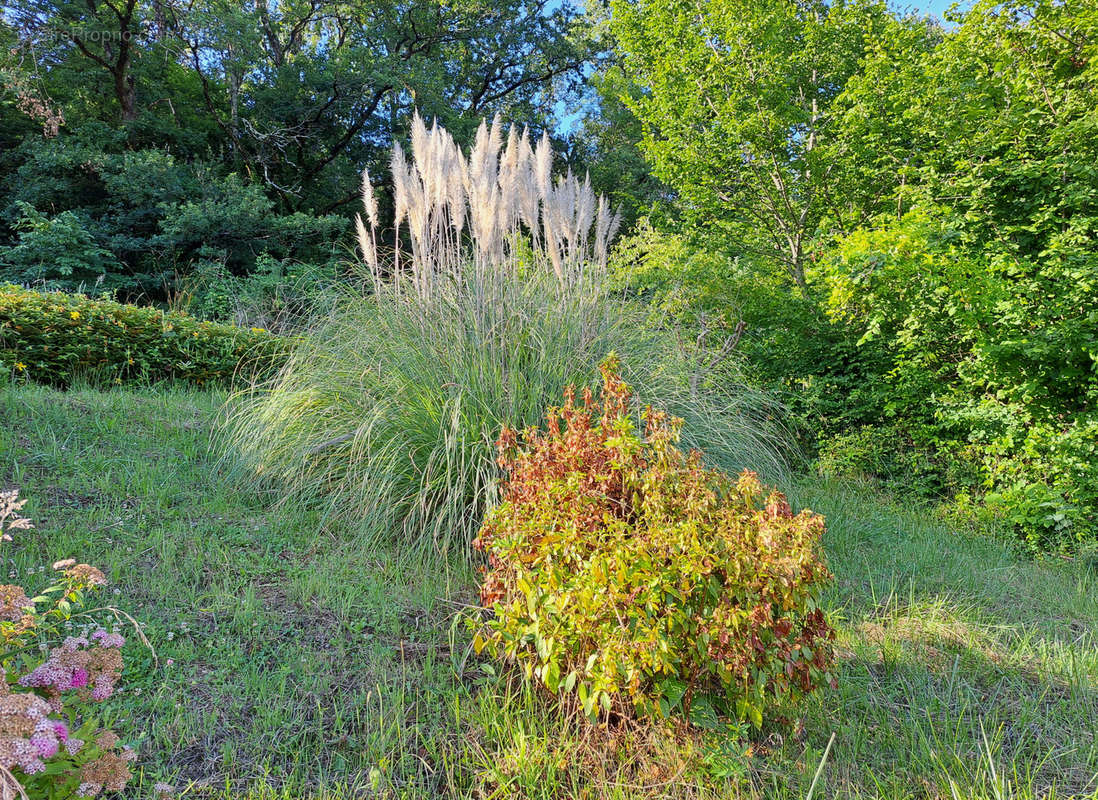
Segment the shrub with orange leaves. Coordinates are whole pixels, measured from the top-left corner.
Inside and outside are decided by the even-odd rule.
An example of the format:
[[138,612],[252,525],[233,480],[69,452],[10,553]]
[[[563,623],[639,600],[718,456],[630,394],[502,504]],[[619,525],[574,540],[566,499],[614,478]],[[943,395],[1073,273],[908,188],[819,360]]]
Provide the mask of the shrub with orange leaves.
[[519,664],[526,675],[560,696],[575,697],[588,717],[636,712],[663,717],[680,712],[697,725],[710,726],[729,716],[761,725],[765,712],[779,701],[797,698],[824,684],[832,684],[833,632],[818,604],[819,592],[831,577],[818,552],[824,518],[807,510],[794,514],[784,496],[745,470],[736,480],[704,465],[701,453],[678,450],[681,421],[649,408],[641,415],[645,431],[639,433],[630,409],[630,389],[620,378],[618,361],[612,354],[601,367],[603,386],[598,400],[586,389],[579,405],[569,388],[563,406],[549,411],[547,430],[504,431],[499,442],[499,462],[507,473],[503,502],[489,514],[474,544],[489,557],[481,591],[482,603],[494,613],[485,621],[473,621],[475,648]]

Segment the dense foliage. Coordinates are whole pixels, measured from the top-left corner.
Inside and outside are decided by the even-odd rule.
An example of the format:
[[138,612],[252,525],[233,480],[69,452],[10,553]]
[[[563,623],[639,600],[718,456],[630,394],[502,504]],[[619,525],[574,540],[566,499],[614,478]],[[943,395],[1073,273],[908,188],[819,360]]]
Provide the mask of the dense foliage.
[[680,307],[687,322],[708,316],[747,324],[740,350],[757,379],[779,390],[799,418],[803,438],[827,469],[867,474],[900,491],[943,497],[1013,533],[1032,550],[1073,550],[1097,538],[1095,422],[1098,411],[1098,239],[1098,152],[1098,15],[1090,5],[1030,0],[976,3],[947,29],[919,18],[893,14],[878,3],[707,3],[702,12],[692,0],[652,0],[615,6],[614,20],[633,90],[624,97],[644,128],[639,145],[674,194],[679,217],[663,235],[638,235],[627,272],[630,284]]
[[913,211],[888,227],[847,236],[824,263],[828,313],[860,336],[858,347],[877,352],[885,370],[874,377],[879,395],[876,417],[861,430],[901,457],[937,466],[922,473],[930,488],[957,493],[967,506],[975,493],[983,496],[986,508],[978,512],[1016,529],[1034,550],[1069,549],[1093,540],[1098,521],[1098,372],[1098,323],[1089,299],[1089,270],[1067,270],[1053,258],[1028,262],[967,247],[956,224]]
[[195,319],[189,315],[60,292],[41,293],[10,285],[0,285],[0,368],[8,375],[63,386],[78,378],[101,382],[180,380],[202,385],[226,385],[237,375],[267,374],[279,365],[284,347],[283,340],[259,328],[247,329]]
[[[0,14],[0,253],[0,279],[70,290],[116,289],[163,300],[197,267],[215,262],[237,277],[248,276],[261,255],[324,266],[350,244],[347,206],[356,199],[363,166],[380,175],[390,139],[406,135],[413,107],[446,123],[465,141],[481,117],[498,113],[552,131],[557,104],[574,97],[585,70],[600,54],[595,35],[572,4],[534,0],[476,0],[458,3],[325,0],[244,6],[223,0],[181,3],[170,0],[30,0],[5,7]],[[37,257],[62,241],[80,245],[71,255],[79,269]]]
[[120,292],[129,296],[170,297],[184,287],[187,276],[215,265],[235,276],[250,275],[264,258],[285,259],[320,264],[334,262],[339,254],[336,243],[348,224],[345,217],[282,211],[258,183],[173,153],[172,148],[134,151],[124,135],[100,123],[89,123],[56,138],[29,137],[7,157],[12,169],[6,197],[0,201],[0,221],[12,226],[8,245],[0,244],[0,279],[48,289],[94,293]]
[[563,407],[550,409],[546,432],[528,428],[520,445],[514,431],[504,430],[499,443],[500,463],[508,473],[502,501],[489,515],[475,543],[490,556],[481,596],[494,615],[476,637],[476,645],[515,661],[553,693],[575,694],[585,713],[639,711],[660,716],[681,711],[698,725],[715,725],[719,716],[729,715],[761,725],[764,713],[778,700],[799,696],[830,680],[832,632],[816,602],[829,575],[817,552],[824,519],[807,510],[794,515],[784,497],[746,471],[736,480],[704,466],[698,450],[685,455],[676,446],[682,421],[648,408],[643,436],[634,427],[629,387],[622,381],[616,357],[602,364],[602,390],[596,401],[586,389],[580,406],[569,389]]
[[633,80],[647,90],[625,95],[625,101],[644,125],[641,144],[657,175],[674,189],[687,216],[733,236],[743,251],[779,267],[801,290],[807,290],[804,272],[816,228],[829,222],[857,221],[873,208],[859,190],[836,175],[834,145],[843,121],[834,108],[845,84],[857,70],[868,41],[892,21],[882,4],[872,3],[780,2],[761,4],[748,0],[698,3],[688,0],[648,0],[614,3],[613,23],[625,55],[625,64]]

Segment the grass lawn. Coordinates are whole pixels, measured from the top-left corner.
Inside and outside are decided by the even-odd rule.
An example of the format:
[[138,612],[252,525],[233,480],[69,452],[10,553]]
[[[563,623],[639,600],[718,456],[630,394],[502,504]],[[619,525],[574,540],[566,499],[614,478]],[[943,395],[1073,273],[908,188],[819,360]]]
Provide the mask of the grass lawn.
[[103,568],[112,580],[113,602],[143,621],[158,660],[131,640],[123,690],[106,703],[106,717],[124,737],[140,742],[142,773],[129,792],[146,797],[157,779],[173,782],[186,797],[805,797],[818,771],[814,797],[1098,797],[1098,565],[1075,562],[1036,564],[1018,559],[991,541],[962,536],[918,514],[887,506],[866,492],[836,484],[803,487],[794,499],[827,515],[826,553],[836,577],[827,604],[840,636],[839,690],[812,696],[796,721],[725,742],[674,732],[603,731],[576,724],[512,680],[469,658],[464,628],[452,626],[453,614],[474,597],[475,574],[466,566],[407,561],[395,549],[378,551],[304,506],[271,507],[265,498],[237,491],[218,469],[209,441],[220,397],[181,391],[56,391],[33,387],[0,387],[0,488],[20,487],[37,528],[4,547],[11,580],[35,588],[52,561],[73,555]]

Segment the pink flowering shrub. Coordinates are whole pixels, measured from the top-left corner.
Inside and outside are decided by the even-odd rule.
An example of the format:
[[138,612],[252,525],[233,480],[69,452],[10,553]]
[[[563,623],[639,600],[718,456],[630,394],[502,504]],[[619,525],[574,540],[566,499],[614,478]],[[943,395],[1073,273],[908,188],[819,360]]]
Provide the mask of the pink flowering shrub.
[[[6,679],[0,682],[0,796],[32,798],[90,798],[106,792],[121,792],[131,777],[130,765],[137,753],[121,744],[114,732],[100,727],[88,714],[92,705],[111,696],[121,675],[123,636],[101,625],[99,618],[112,609],[88,609],[87,599],[108,582],[99,569],[68,559],[54,563],[55,578],[51,584],[31,598],[21,586],[0,584],[0,663]],[[0,542],[11,542],[13,531],[31,528],[31,522],[19,514],[26,501],[18,499],[17,491],[0,492]]]

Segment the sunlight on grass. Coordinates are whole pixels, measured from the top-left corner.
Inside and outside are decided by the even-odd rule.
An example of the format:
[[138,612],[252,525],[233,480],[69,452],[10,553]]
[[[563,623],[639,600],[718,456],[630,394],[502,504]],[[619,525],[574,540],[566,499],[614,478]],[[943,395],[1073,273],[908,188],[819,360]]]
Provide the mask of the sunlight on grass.
[[129,653],[123,693],[107,702],[107,718],[124,735],[141,741],[140,793],[162,778],[187,788],[186,796],[255,799],[385,797],[805,797],[832,733],[836,735],[813,797],[967,798],[1095,797],[1098,777],[1098,573],[1081,562],[1023,561],[990,540],[974,538],[841,483],[811,484],[796,490],[794,499],[828,516],[825,550],[836,578],[826,600],[843,651],[838,691],[819,693],[789,715],[791,725],[766,727],[738,743],[710,741],[683,730],[620,731],[583,728],[505,674],[484,671],[450,623],[453,612],[472,600],[473,574],[460,563],[426,569],[382,546],[368,546],[306,503],[270,510],[260,498],[232,489],[213,465],[208,443],[220,396],[182,390],[101,392],[0,388],[0,486],[20,486],[39,529],[13,547],[13,576],[77,552],[104,568],[145,628],[162,661],[159,672],[137,649]]

